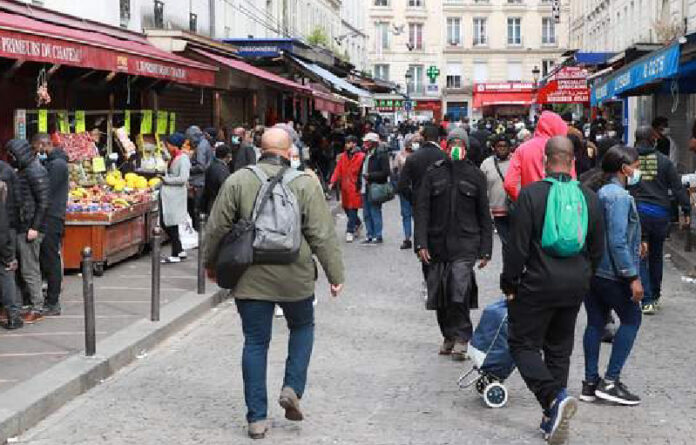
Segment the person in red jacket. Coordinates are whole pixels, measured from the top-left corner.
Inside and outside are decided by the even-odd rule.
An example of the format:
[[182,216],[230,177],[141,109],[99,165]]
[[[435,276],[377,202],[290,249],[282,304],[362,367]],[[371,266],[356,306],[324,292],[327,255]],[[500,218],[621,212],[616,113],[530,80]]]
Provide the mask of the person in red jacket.
[[[546,176],[544,164],[544,148],[549,139],[556,136],[566,136],[569,127],[558,114],[550,111],[544,111],[539,120],[533,138],[519,146],[513,155],[504,181],[504,189],[513,201],[516,201],[522,187],[542,179]],[[573,177],[575,177],[575,170],[573,166]]]
[[359,231],[362,223],[358,215],[358,211],[362,206],[362,199],[358,182],[361,172],[365,154],[361,151],[357,145],[357,138],[354,136],[348,136],[345,141],[344,152],[339,158],[330,181],[330,188],[333,189],[338,181],[340,184],[342,205],[348,219],[347,223],[346,238],[346,242],[350,243],[359,235]]

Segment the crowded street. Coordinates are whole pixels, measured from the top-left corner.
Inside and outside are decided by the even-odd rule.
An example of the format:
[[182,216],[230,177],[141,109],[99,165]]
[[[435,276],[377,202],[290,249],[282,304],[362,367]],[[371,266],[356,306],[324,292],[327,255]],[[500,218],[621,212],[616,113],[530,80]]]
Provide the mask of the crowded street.
[[[533,444],[542,442],[535,424],[540,411],[516,370],[509,379],[509,403],[501,409],[488,409],[473,388],[458,390],[457,380],[462,372],[471,368],[471,361],[459,363],[437,354],[441,339],[433,311],[425,311],[420,288],[420,267],[412,251],[398,249],[401,238],[397,203],[389,203],[384,207],[385,243],[379,246],[344,245],[346,288],[338,298],[330,297],[326,279],[320,279],[316,292],[316,340],[303,407],[306,421],[299,424],[286,421],[276,403],[269,403],[270,430],[265,441],[271,444]],[[173,443],[214,445],[248,443],[240,362],[243,336],[234,304],[228,300],[153,350],[145,351],[137,361],[68,404],[11,443],[34,445],[153,444]],[[692,444],[696,394],[693,385],[693,358],[696,353],[691,327],[696,311],[693,301],[696,285],[682,280],[682,274],[666,260],[662,311],[654,317],[645,318],[623,379],[640,393],[644,403],[636,407],[618,407],[603,403],[581,404],[572,426],[574,444]],[[273,401],[280,388],[287,341],[285,319],[275,317],[268,367],[269,399]],[[499,280],[501,261],[497,236],[492,262],[478,274],[481,308],[500,298]],[[578,393],[583,379],[582,332],[586,323],[585,311],[580,309],[569,383],[570,391]],[[346,217],[337,215],[337,227],[342,228]],[[471,312],[475,325],[482,311],[476,310]]]

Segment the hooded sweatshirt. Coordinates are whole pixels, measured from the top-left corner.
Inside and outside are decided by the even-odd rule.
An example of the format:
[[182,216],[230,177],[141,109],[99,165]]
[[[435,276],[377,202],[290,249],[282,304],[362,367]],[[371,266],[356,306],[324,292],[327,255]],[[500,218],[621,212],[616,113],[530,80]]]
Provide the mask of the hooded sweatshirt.
[[201,130],[198,126],[190,126],[186,131],[185,135],[195,149],[195,154],[191,160],[191,168],[189,182],[191,186],[200,188],[204,186],[205,171],[214,157],[213,149]]
[[49,180],[47,172],[32,151],[30,144],[24,139],[13,139],[8,142],[6,148],[16,160],[18,169],[17,175],[18,195],[20,201],[20,233],[24,233],[29,229],[40,231],[44,229],[45,216],[49,205]]
[[[514,153],[505,177],[504,186],[506,192],[512,199],[516,201],[521,188],[540,180],[545,177],[544,155],[545,145],[550,138],[557,136],[566,136],[568,131],[567,125],[559,115],[550,111],[544,111],[540,118],[533,138],[521,145]],[[575,177],[575,172],[573,168],[573,177]]]
[[669,189],[674,194],[685,214],[690,215],[691,208],[688,194],[683,186],[675,166],[670,159],[650,144],[638,143],[636,147],[640,156],[640,160],[642,176],[640,182],[635,186],[629,188],[637,203],[640,212],[643,208],[649,210],[651,205],[664,209],[663,214],[667,216],[670,214],[670,202]]

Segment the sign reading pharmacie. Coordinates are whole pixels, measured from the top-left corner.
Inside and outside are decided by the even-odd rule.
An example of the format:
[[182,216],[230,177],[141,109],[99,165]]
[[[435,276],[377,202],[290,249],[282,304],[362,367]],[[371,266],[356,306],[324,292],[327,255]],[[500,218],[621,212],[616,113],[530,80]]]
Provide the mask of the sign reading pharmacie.
[[88,42],[75,42],[47,36],[41,36],[6,30],[0,30],[0,57],[22,60],[80,67],[108,71],[112,71],[157,78],[191,84],[209,86],[215,85],[215,71],[186,65],[182,63],[160,59],[156,57],[92,45]]

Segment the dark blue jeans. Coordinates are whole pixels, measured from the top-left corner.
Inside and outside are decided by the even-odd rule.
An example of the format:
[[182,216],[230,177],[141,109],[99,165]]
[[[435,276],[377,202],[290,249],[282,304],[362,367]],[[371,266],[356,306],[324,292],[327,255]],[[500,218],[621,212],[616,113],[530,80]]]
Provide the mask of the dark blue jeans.
[[644,289],[645,294],[642,305],[651,304],[660,299],[661,293],[661,287],[663,275],[663,252],[664,242],[669,233],[670,223],[670,217],[656,217],[640,213],[641,227],[644,240],[648,242],[648,257],[641,260],[640,276]]
[[284,303],[276,303],[265,301],[235,299],[242,322],[242,327],[245,340],[243,350],[242,363],[245,399],[247,407],[247,422],[254,422],[266,419],[268,406],[266,382],[267,356],[269,345],[271,339],[275,305],[278,304],[282,308],[290,331],[288,349],[283,387],[287,386],[293,389],[298,397],[302,397],[305,389],[308,367],[313,347],[314,337],[314,296],[298,302]]
[[502,254],[504,255],[509,238],[510,229],[510,225],[509,216],[497,216],[493,218],[494,224],[501,242],[502,250]]
[[382,239],[382,231],[383,227],[382,216],[382,204],[373,204],[369,199],[368,194],[363,194],[363,214],[365,222],[367,235],[366,235],[367,239]]
[[360,219],[358,215],[358,209],[344,209],[347,216],[347,233],[351,233],[354,234],[359,226],[362,224]]
[[412,220],[413,216],[412,211],[412,206],[411,202],[400,195],[400,206],[402,221],[403,230],[405,239],[410,240],[412,236]]
[[591,284],[591,290],[585,298],[585,307],[587,315],[587,324],[583,341],[585,360],[585,377],[587,381],[594,382],[599,380],[598,364],[601,341],[608,316],[611,310],[616,311],[621,323],[613,341],[612,350],[605,376],[607,380],[615,380],[619,378],[622,370],[630,354],[642,320],[642,313],[638,303],[634,303],[631,299],[632,294],[628,283],[597,277],[593,277]]

